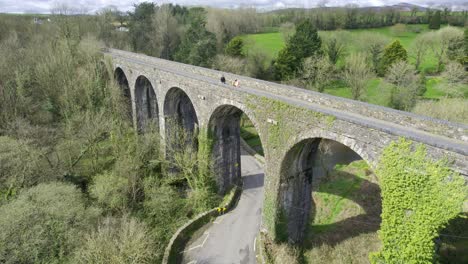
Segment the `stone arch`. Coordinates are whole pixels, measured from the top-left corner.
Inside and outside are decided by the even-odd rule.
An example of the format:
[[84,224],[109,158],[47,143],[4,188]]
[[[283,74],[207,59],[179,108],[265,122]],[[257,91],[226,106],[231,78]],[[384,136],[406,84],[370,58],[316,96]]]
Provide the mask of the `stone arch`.
[[308,137],[301,140],[293,145],[287,152],[281,162],[280,169],[280,180],[278,201],[279,211],[277,235],[280,240],[288,240],[289,243],[297,244],[302,242],[307,229],[311,209],[313,213],[315,209],[312,197],[313,185],[315,185],[317,180],[324,172],[324,166],[319,163],[322,158],[327,156],[322,148],[324,144],[332,148],[330,154],[326,154],[332,156],[342,154],[338,152],[346,151],[349,155],[344,158],[340,158],[341,162],[334,161],[329,161],[329,166],[333,167],[337,164],[348,164],[353,161],[362,159],[370,165],[367,159],[357,152],[363,153],[362,149],[357,149],[355,144],[350,144],[350,141],[342,141],[336,137],[327,138],[323,137]]
[[159,128],[159,110],[156,95],[153,87],[151,83],[145,76],[141,75],[136,79],[135,88],[135,100],[136,114],[137,130],[142,131],[151,126],[158,130]]
[[236,106],[226,104],[217,107],[210,116],[209,123],[209,135],[213,141],[212,152],[212,156],[214,160],[214,166],[219,193],[224,194],[232,186],[241,184],[241,143],[240,122],[242,114],[245,114],[252,122],[257,132],[259,131],[256,122],[253,121],[248,114]]
[[189,147],[196,149],[198,148],[197,133],[198,135],[198,118],[193,103],[187,94],[181,89],[177,87],[171,87],[166,94],[164,102],[165,134],[166,146],[166,155],[170,158],[173,152]]
[[121,90],[125,103],[126,108],[125,111],[128,115],[129,119],[132,119],[132,103],[131,92],[128,80],[125,73],[124,72],[121,67],[117,67],[114,72],[114,78]]

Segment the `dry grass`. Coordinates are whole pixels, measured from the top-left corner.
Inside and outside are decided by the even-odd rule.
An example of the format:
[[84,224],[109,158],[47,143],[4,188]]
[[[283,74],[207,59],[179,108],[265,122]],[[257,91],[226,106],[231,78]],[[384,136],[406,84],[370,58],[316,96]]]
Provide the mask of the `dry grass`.
[[453,122],[457,122],[461,123],[468,124],[468,100],[460,98],[445,98],[438,101],[426,101],[418,102],[413,111],[413,112],[418,114],[425,115],[440,119],[448,120]]
[[380,246],[380,242],[376,232],[366,234],[362,234],[358,236],[350,238],[334,246],[326,244],[318,245],[314,246],[312,249],[305,252],[304,257],[306,263],[340,264],[347,263],[369,263],[369,257],[368,259],[369,252],[373,252],[378,250]]

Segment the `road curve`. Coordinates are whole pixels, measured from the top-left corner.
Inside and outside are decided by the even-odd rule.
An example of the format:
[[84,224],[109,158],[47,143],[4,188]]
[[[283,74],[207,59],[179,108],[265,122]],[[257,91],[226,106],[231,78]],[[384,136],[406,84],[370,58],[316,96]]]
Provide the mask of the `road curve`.
[[259,231],[261,220],[261,213],[263,201],[263,187],[264,173],[263,168],[255,158],[242,150],[241,163],[242,168],[243,188],[242,194],[236,208],[224,215],[217,217],[215,221],[207,225],[202,235],[194,238],[188,242],[183,254],[183,264],[251,264],[256,263],[256,254],[254,250],[255,239]]

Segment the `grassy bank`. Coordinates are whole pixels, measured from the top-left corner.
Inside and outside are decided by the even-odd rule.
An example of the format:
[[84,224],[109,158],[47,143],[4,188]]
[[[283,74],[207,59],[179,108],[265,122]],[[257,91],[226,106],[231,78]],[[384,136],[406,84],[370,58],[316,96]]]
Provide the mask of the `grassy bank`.
[[245,114],[241,118],[241,136],[249,146],[259,154],[264,157],[264,153],[261,141],[257,131],[256,130],[253,124],[248,118]]
[[304,259],[306,263],[368,263],[368,253],[375,251],[381,246],[377,234],[380,222],[381,203],[380,190],[376,176],[370,171],[366,163],[362,160],[353,162],[346,166],[339,165],[326,177],[322,179],[318,185],[314,187],[313,200],[316,210],[311,211],[308,233],[305,243]]

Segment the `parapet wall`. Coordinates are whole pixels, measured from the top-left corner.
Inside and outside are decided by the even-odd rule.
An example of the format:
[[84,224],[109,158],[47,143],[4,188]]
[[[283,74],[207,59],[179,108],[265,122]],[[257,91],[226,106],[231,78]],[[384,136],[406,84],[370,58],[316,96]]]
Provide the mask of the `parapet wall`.
[[307,90],[291,86],[283,85],[247,77],[186,64],[156,58],[134,53],[119,50],[109,49],[113,56],[119,56],[125,59],[129,60],[133,59],[147,63],[162,70],[165,69],[195,76],[208,78],[212,81],[216,81],[223,75],[229,80],[239,79],[242,87],[246,87],[261,92],[271,93],[290,101],[295,101],[304,103],[315,104],[323,108],[338,111],[345,111],[350,115],[359,115],[395,124],[441,136],[463,141],[468,142],[468,126],[463,124],[454,123],[429,117],[366,103]]

